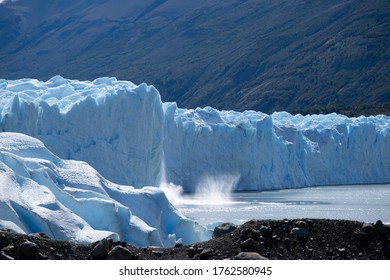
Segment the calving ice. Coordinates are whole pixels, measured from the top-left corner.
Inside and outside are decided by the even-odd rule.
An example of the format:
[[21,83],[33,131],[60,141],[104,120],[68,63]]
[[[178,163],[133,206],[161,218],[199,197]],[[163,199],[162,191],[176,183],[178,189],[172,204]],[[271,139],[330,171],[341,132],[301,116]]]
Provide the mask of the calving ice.
[[171,246],[178,242],[189,243],[210,238],[210,232],[185,217],[170,204],[162,190],[154,186],[167,185],[180,185],[183,190],[208,197],[236,190],[258,190],[322,185],[383,183],[390,182],[390,117],[385,116],[350,118],[338,114],[303,116],[281,112],[270,115],[252,111],[239,112],[229,111],[218,111],[210,107],[193,109],[180,109],[173,103],[163,103],[157,90],[145,84],[137,85],[127,81],[119,81],[114,78],[101,78],[91,81],[70,80],[56,76],[45,82],[32,79],[12,80],[0,80],[0,204],[0,227],[26,233],[43,232],[54,238],[88,242],[106,237],[125,241],[138,246],[152,245]]
[[85,162],[70,160],[62,160],[47,150],[41,141],[26,135],[6,132],[0,134],[0,229],[9,229],[22,233],[29,233],[44,232],[53,239],[70,240],[84,243],[88,243],[105,238],[124,241],[137,246],[174,246],[177,242],[189,243],[209,239],[209,233],[202,227],[185,217],[173,207],[159,188],[153,187],[146,187],[141,189],[115,184],[105,179],[94,169]]
[[338,114],[302,116],[280,112],[269,115],[252,111],[239,112],[229,111],[218,111],[210,107],[193,109],[180,109],[173,103],[163,103],[157,90],[145,84],[137,85],[127,81],[119,81],[114,78],[101,78],[91,81],[66,80],[58,75],[45,82],[31,79],[15,80],[0,80],[0,131],[23,133],[41,139],[48,149],[61,158],[86,161],[108,179],[116,183],[142,187],[146,185],[160,185],[163,177],[168,182],[183,186],[185,192],[194,192],[203,185],[201,181],[213,181],[224,176],[236,179],[233,190],[257,190],[281,188],[291,188],[320,185],[380,183],[390,182],[390,117],[384,116],[350,118]]

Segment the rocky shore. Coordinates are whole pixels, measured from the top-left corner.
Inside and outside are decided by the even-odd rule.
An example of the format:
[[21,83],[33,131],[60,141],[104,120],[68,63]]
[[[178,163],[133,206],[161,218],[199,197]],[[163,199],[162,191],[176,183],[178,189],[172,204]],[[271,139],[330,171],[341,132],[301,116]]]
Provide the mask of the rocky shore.
[[173,248],[163,248],[157,247],[137,248],[124,243],[106,239],[90,244],[77,244],[72,242],[53,240],[43,233],[39,233],[32,235],[24,235],[8,231],[0,231],[0,260],[40,259],[69,260],[105,259],[114,260],[124,259],[145,260],[153,259],[168,260],[178,259],[182,260],[191,259],[195,260],[222,259],[271,259],[294,260],[300,259],[317,260],[351,260],[356,259],[365,260],[390,259],[390,226],[378,221],[374,223],[366,223],[354,221],[313,219],[302,219],[300,220],[252,220],[242,225],[224,224],[215,228],[213,237],[210,241],[187,245],[178,244]]

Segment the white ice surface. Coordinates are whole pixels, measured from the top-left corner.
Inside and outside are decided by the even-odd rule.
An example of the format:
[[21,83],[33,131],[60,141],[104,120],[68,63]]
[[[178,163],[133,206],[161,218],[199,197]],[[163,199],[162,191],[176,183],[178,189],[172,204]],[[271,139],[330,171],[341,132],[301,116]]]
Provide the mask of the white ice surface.
[[118,183],[142,187],[146,185],[156,185],[159,179],[162,145],[161,139],[163,119],[162,103],[158,92],[152,87],[143,84],[136,86],[129,82],[122,82],[112,78],[101,78],[91,82],[70,81],[57,76],[46,82],[28,79],[13,81],[0,80],[0,106],[2,131],[20,132],[37,138],[44,142],[46,146],[60,158],[86,161],[105,177]]
[[117,185],[105,179],[94,169],[84,162],[69,160],[62,160],[47,150],[41,141],[19,133],[5,133],[0,133],[0,227],[23,233],[30,233],[43,232],[56,239],[71,240],[86,243],[95,241],[104,238],[112,238],[116,240],[122,240],[137,246],[173,246],[180,238],[183,243],[190,243],[207,239],[209,233],[202,227],[182,215],[173,207],[159,188],[151,187],[136,189],[130,186]]
[[304,116],[300,115],[293,116],[285,111],[267,115],[259,112],[249,111],[240,113],[231,111],[218,111],[209,107],[203,109],[187,110],[177,108],[175,104],[165,104],[164,154],[168,181],[185,186],[187,190],[196,191],[201,177],[217,177],[222,175],[239,176],[240,178],[234,190],[261,190],[326,185],[383,183],[390,182],[390,117],[385,116],[350,118],[337,114]]
[[48,149],[61,158],[86,161],[105,177],[114,182],[139,187],[161,184],[161,178],[178,185],[182,185],[185,191],[194,192],[199,188],[204,188],[203,182],[217,181],[224,178],[238,178],[235,185],[228,188],[239,190],[260,190],[325,185],[383,183],[390,182],[390,117],[381,115],[368,117],[350,118],[336,114],[303,116],[280,112],[269,115],[252,111],[239,112],[219,111],[209,107],[190,110],[177,108],[176,103],[162,103],[159,93],[154,87],[143,84],[138,86],[126,81],[118,81],[114,78],[102,78],[92,81],[69,80],[56,76],[46,82],[31,79],[15,80],[0,80],[0,130],[19,132],[33,136],[44,142]]

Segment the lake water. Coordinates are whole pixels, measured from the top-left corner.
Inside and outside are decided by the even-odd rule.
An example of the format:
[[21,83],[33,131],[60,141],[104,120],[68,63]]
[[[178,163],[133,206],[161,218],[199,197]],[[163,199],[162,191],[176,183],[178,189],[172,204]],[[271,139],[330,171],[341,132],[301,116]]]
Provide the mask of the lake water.
[[315,187],[296,189],[256,192],[242,192],[232,193],[230,197],[219,198],[215,200],[206,196],[201,197],[187,196],[173,204],[183,212],[186,216],[194,219],[203,225],[211,225],[221,222],[231,222],[237,224],[253,219],[318,218],[353,220],[371,222],[375,222],[380,219],[385,223],[390,223],[390,184],[385,185],[359,185]]

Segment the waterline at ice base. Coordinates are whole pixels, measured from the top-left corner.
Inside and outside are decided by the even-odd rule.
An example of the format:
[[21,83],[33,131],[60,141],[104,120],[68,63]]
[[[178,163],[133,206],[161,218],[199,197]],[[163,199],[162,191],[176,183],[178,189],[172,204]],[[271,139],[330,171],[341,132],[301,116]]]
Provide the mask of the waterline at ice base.
[[137,246],[173,246],[178,242],[186,244],[209,239],[211,233],[193,221],[187,218],[171,205],[162,190],[155,187],[145,187],[141,189],[136,189],[130,186],[119,185],[111,182],[102,177],[99,173],[85,162],[70,160],[62,160],[46,149],[40,140],[21,134],[4,132],[0,134],[0,229],[8,229],[22,233],[32,233],[43,232],[54,239],[78,241],[84,243],[89,243],[104,238],[124,241]]
[[[70,80],[57,76],[45,82],[32,79],[12,80],[0,80],[0,129],[3,133],[1,140],[13,139],[12,153],[5,143],[0,144],[1,154],[2,194],[16,192],[25,193],[39,191],[50,193],[50,203],[24,196],[25,200],[1,196],[1,214],[1,226],[13,224],[14,228],[27,232],[47,231],[53,212],[64,211],[73,218],[63,220],[83,226],[71,234],[61,230],[56,231],[65,238],[80,240],[93,239],[87,224],[94,230],[99,230],[99,239],[105,231],[117,233],[120,238],[131,235],[127,228],[147,232],[144,239],[132,242],[142,245],[158,243],[169,245],[185,239],[189,242],[206,238],[202,229],[179,213],[158,188],[140,189],[146,186],[159,186],[163,183],[181,186],[185,193],[207,194],[205,187],[222,178],[227,178],[218,193],[242,190],[263,190],[346,184],[380,184],[390,182],[390,117],[381,115],[368,117],[351,118],[336,114],[303,116],[280,112],[269,115],[252,111],[239,112],[229,111],[218,111],[212,108],[180,109],[173,103],[163,103],[158,92],[153,86],[139,85],[113,78],[100,78],[93,81]],[[89,170],[94,170],[93,183],[85,183],[84,174],[70,164],[64,169],[69,182],[63,179],[63,165],[68,162],[81,162]],[[17,151],[31,148],[37,161]],[[53,154],[50,158],[42,157],[40,152],[49,153],[46,148]],[[98,207],[88,208],[97,201],[106,201]],[[104,224],[107,219],[116,220],[115,224]],[[144,208],[151,218],[143,217]],[[109,211],[116,219],[105,216]],[[102,205],[112,210],[104,212]],[[6,134],[14,131],[22,134]],[[32,140],[24,134],[40,140]],[[141,228],[140,223],[148,225]]]

